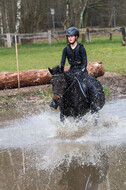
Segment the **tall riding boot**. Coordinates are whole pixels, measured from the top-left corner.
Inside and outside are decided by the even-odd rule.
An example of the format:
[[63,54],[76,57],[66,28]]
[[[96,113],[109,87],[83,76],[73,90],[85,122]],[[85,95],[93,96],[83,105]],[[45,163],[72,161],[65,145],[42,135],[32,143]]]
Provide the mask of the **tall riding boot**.
[[97,105],[98,92],[96,88],[93,84],[90,83],[90,89],[89,87],[90,93],[90,109],[92,114],[98,112],[99,111],[99,107]]
[[49,106],[55,109],[57,109],[59,105],[58,102],[57,102],[53,100],[50,104]]

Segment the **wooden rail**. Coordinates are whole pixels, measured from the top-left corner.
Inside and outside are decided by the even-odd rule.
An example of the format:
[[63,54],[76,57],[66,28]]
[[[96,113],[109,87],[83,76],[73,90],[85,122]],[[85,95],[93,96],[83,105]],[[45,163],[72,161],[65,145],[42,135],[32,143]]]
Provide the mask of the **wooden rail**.
[[[65,31],[55,32],[51,32],[51,30],[47,31],[49,32],[36,33],[32,33],[20,34],[21,33],[16,34],[20,40],[24,40],[41,39],[46,39],[48,40],[48,44],[51,45],[51,41],[53,37],[54,38],[56,39],[61,36],[65,37]],[[110,41],[112,38],[112,33],[121,32],[121,28],[119,27],[115,27],[117,28],[87,28],[79,29],[80,33],[81,36],[82,34],[82,42],[85,42],[86,37],[87,38],[87,42],[90,42],[90,34],[103,34],[107,33],[110,34]],[[15,36],[15,33],[8,33],[6,34],[0,34],[0,39],[6,40],[7,42],[7,47],[10,48],[12,44],[14,36]]]

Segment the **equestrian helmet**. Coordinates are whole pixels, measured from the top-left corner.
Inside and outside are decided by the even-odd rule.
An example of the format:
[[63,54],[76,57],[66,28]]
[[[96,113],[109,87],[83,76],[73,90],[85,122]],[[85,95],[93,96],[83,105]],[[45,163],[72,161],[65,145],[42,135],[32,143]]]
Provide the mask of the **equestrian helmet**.
[[79,30],[75,27],[72,27],[68,28],[66,32],[66,36],[78,36],[79,38]]

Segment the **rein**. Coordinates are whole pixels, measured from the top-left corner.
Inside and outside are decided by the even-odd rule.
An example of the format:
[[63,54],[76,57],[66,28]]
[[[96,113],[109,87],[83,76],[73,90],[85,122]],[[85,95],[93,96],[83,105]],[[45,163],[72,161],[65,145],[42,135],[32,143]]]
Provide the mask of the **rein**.
[[[87,103],[88,101],[88,99],[86,94],[81,85],[81,84],[77,78],[78,77],[74,77],[74,80],[75,78],[78,83],[81,91],[83,95],[86,99]],[[68,91],[70,87],[74,84],[75,80],[71,83],[71,84],[62,95],[62,96]]]
[[74,84],[75,80],[71,83],[71,84],[62,95],[62,96],[68,91],[70,87]]

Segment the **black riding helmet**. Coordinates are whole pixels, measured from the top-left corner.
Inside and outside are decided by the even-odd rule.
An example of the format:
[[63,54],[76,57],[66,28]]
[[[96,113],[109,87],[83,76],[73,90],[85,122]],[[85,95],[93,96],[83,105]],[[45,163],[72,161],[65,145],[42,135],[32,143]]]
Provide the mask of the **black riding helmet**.
[[75,27],[72,27],[68,28],[66,32],[66,36],[78,36],[79,38],[79,30]]

